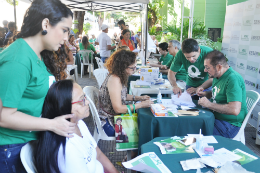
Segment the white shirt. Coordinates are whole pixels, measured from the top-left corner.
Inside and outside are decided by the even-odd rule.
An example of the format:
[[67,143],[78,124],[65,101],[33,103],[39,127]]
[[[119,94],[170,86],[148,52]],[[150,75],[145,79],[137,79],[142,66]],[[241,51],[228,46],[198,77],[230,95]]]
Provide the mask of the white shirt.
[[100,52],[100,56],[103,57],[110,57],[110,55],[111,51],[106,48],[108,47],[106,46],[111,45],[111,38],[104,32],[103,32],[97,37],[96,42],[100,43],[99,44]]
[[60,146],[58,154],[58,163],[61,173],[104,173],[104,170],[102,164],[96,159],[97,155],[96,150],[97,145],[95,141],[84,122],[81,119],[78,123],[78,126],[83,137],[80,137],[74,133],[74,137],[72,138],[67,138],[66,141],[65,158],[64,158],[62,145]]

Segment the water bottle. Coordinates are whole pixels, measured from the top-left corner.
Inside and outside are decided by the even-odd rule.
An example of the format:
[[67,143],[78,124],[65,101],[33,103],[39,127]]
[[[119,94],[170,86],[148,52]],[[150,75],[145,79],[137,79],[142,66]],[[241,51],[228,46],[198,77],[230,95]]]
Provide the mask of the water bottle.
[[162,103],[162,96],[160,90],[159,91],[159,92],[157,96],[157,103]]
[[162,79],[162,73],[160,73],[159,78]]

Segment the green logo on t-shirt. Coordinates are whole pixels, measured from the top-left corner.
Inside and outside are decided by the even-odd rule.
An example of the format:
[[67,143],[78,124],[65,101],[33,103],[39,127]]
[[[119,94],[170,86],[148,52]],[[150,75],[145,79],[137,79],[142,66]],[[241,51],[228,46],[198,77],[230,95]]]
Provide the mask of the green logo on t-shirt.
[[193,65],[190,65],[188,69],[188,75],[192,78],[197,78],[204,79],[204,77],[200,77],[198,76],[202,74],[201,73],[197,67]]
[[216,85],[215,87],[212,88],[212,95],[213,103],[216,103],[216,100],[215,100],[217,93],[218,89]]

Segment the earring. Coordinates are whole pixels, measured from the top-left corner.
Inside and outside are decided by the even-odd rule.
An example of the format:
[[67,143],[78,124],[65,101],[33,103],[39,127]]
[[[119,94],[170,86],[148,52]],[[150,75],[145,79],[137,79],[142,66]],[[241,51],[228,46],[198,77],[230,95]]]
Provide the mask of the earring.
[[42,35],[46,35],[47,34],[47,30],[43,30],[42,33]]

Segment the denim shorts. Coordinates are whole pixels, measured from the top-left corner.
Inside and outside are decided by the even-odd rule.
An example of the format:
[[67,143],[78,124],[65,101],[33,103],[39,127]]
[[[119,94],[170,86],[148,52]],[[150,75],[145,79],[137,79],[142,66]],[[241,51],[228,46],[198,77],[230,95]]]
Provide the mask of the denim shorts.
[[225,121],[216,119],[215,120],[213,132],[213,135],[217,135],[222,136],[228,138],[234,138],[236,136],[240,129],[240,127],[235,126]]
[[21,149],[26,143],[22,143],[24,144],[16,144],[4,145],[0,145],[0,173],[26,173],[26,171],[22,164],[20,157],[20,153]]
[[105,62],[108,57],[104,57],[100,56],[102,61],[103,61],[104,64]]
[[112,137],[116,136],[115,135],[115,132],[114,127],[111,126],[107,118],[106,120],[105,118],[106,122],[106,123],[103,127],[104,130],[107,135],[107,136]]

